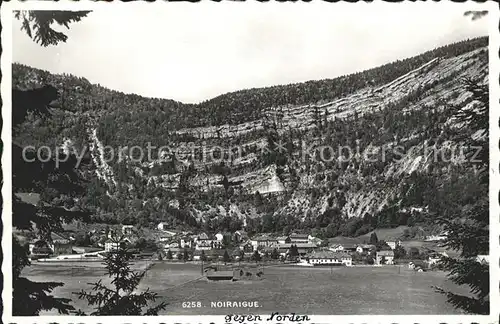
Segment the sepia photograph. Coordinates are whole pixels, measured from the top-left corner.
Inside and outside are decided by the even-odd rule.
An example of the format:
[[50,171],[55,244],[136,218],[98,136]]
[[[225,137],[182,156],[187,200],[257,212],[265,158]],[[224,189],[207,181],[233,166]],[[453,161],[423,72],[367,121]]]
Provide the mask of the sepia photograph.
[[498,183],[498,10],[486,4],[384,3],[357,4],[309,3],[238,3],[230,1],[219,3],[27,3],[10,3],[2,5],[2,92],[3,256],[5,320],[17,322],[20,317],[45,316],[57,321],[58,316],[219,316],[221,322],[307,322],[317,316],[354,315],[484,315],[498,321],[498,278]]

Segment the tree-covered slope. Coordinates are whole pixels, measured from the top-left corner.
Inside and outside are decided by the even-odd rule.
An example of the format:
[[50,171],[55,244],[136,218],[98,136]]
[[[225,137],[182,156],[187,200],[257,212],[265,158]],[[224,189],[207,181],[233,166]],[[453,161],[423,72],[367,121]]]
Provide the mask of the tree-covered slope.
[[[236,229],[243,225],[253,231],[287,231],[299,228],[315,229],[316,234],[326,236],[363,234],[374,228],[421,224],[432,230],[433,218],[448,208],[441,199],[453,188],[473,188],[477,185],[472,168],[456,159],[444,162],[440,153],[450,153],[460,146],[462,136],[481,136],[480,129],[458,128],[453,117],[454,111],[464,107],[474,108],[477,103],[463,83],[464,78],[487,84],[487,38],[479,38],[442,47],[417,56],[365,71],[333,79],[232,92],[195,105],[188,105],[170,100],[146,98],[113,91],[71,75],[57,75],[18,64],[13,64],[13,87],[22,89],[49,83],[61,90],[62,95],[50,120],[28,119],[22,126],[23,130],[15,140],[22,145],[62,147],[79,151],[86,150],[94,165],[93,172],[85,174],[89,180],[85,202],[94,209],[94,220],[108,222],[135,222],[147,225],[163,220],[178,226],[202,227],[207,230]],[[137,149],[120,161],[104,148],[108,145],[114,148],[138,146],[142,148],[168,146],[163,152],[153,148],[151,158],[139,158]],[[348,147],[354,155],[350,159],[338,147]],[[467,189],[461,189],[459,199],[467,199]],[[366,159],[368,150],[378,158]]]

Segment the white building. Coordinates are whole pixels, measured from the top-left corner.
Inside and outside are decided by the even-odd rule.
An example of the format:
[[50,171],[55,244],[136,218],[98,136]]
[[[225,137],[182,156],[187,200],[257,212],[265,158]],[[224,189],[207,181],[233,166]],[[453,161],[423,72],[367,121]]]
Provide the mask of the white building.
[[375,250],[376,249],[375,245],[367,244],[364,244],[356,246],[356,252],[361,253],[370,253],[370,252]]
[[321,245],[323,242],[323,240],[319,238],[309,235],[308,238],[308,243],[313,243],[317,245]]
[[119,249],[121,243],[114,241],[109,240],[105,242],[104,247],[106,252],[114,251]]
[[204,240],[197,240],[195,246],[195,250],[200,250],[198,251],[205,250],[211,250],[213,246],[213,244],[212,240],[206,239],[202,239]]
[[183,248],[191,248],[192,244],[192,243],[191,239],[187,238],[186,236],[185,238],[181,238],[180,241],[180,247]]
[[398,246],[402,245],[401,244],[401,241],[390,241],[386,242],[389,247],[393,250]]
[[344,250],[344,249],[343,245],[339,244],[335,244],[331,246],[327,249],[330,251],[335,252],[340,252]]
[[222,242],[224,237],[224,236],[223,234],[219,232],[220,233],[215,234],[215,237],[217,241]]
[[157,229],[161,231],[167,230],[168,228],[168,223],[166,222],[161,222],[157,225]]
[[121,245],[131,244],[131,243],[130,239],[126,238],[122,238],[120,239],[109,239],[104,243],[104,247],[105,251],[109,252],[110,251],[118,250]]
[[259,247],[267,247],[274,246],[278,244],[278,240],[275,238],[270,237],[266,235],[261,235],[259,236],[253,237],[250,241],[254,249],[257,249]]
[[131,235],[133,232],[134,226],[132,225],[123,225],[122,228],[122,234],[125,235]]
[[447,239],[448,232],[443,232],[437,235],[431,235],[426,237],[425,241],[443,241]]
[[316,266],[330,266],[339,265],[352,266],[352,258],[349,254],[341,252],[323,251],[316,251],[307,255],[303,260],[305,259],[307,263]]

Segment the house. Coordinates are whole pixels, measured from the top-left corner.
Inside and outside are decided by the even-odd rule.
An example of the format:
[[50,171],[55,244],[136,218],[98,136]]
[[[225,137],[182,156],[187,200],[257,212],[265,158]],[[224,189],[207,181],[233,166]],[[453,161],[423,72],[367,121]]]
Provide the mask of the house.
[[161,231],[164,231],[168,229],[168,225],[169,226],[167,222],[161,222],[157,225],[157,229]]
[[71,240],[61,234],[56,233],[52,232],[51,235],[51,239],[52,243],[49,243],[54,255],[68,254],[72,254],[73,252],[73,244]]
[[290,249],[292,245],[296,245],[299,256],[303,256],[313,251],[313,250],[318,247],[314,244],[310,243],[286,243],[284,244],[278,244],[277,247],[278,251],[281,256],[286,256],[289,252]]
[[392,250],[388,251],[382,250],[384,251],[378,251],[376,254],[376,264],[385,264],[390,265],[394,264],[394,253]]
[[437,253],[433,253],[428,256],[428,261],[429,267],[438,263],[441,259],[443,255]]
[[50,235],[50,241],[42,240],[35,240],[29,244],[29,250],[31,254],[38,255],[38,254],[43,255],[52,255],[73,254],[73,244],[71,240],[63,235],[58,233],[52,232]]
[[449,233],[445,231],[437,235],[431,235],[426,237],[425,241],[429,241],[434,242],[443,241],[447,239],[448,234]]
[[134,226],[132,225],[123,225],[122,228],[122,234],[125,235],[131,235],[133,232]]
[[387,241],[386,244],[393,250],[397,247],[401,245],[401,241],[397,240],[399,241]]
[[278,244],[282,244],[291,243],[291,241],[290,237],[286,236],[280,236],[276,238]]
[[117,250],[121,247],[125,247],[126,245],[131,243],[131,240],[127,238],[124,238],[120,240],[113,239],[109,239],[105,241],[104,246],[105,251],[108,252]]
[[164,222],[162,222],[158,224],[157,229],[163,232],[164,235],[169,235],[167,236],[173,237],[179,234],[179,232],[174,230],[168,229],[168,223]]
[[186,236],[180,239],[179,246],[182,248],[191,248],[192,244],[192,242],[190,238]]
[[353,244],[337,244],[330,246],[328,249],[333,252],[342,252],[340,251],[347,252],[351,252],[349,253],[356,252],[357,250],[357,245]]
[[242,244],[239,246],[240,250],[245,251],[243,252],[249,253],[253,252],[254,248],[254,246],[250,243],[252,242],[247,242],[243,244]]
[[310,264],[314,266],[340,266],[338,265],[352,266],[352,257],[348,253],[342,252],[335,252],[325,250],[327,251],[315,251],[308,254],[301,260],[305,260],[307,264]]
[[49,247],[49,244],[44,240],[36,240],[38,241],[34,241],[29,244],[29,250],[32,257],[37,257],[35,258],[42,257],[47,257],[52,254],[53,254],[53,250]]
[[224,235],[220,232],[216,234],[215,233],[215,237],[218,242],[222,242],[224,238]]
[[319,246],[320,245],[323,243],[323,240],[319,238],[309,235],[308,237],[308,241],[309,243],[313,243]]
[[278,241],[274,238],[271,237],[267,235],[258,235],[260,236],[256,236],[251,239],[251,244],[253,245],[254,249],[256,249],[260,247],[266,247],[279,244],[278,243]]
[[421,272],[430,267],[430,264],[420,260],[415,260],[417,261],[413,261],[408,264],[409,269],[412,269],[416,271]]
[[358,245],[352,244],[344,244],[343,247],[343,251],[345,252],[352,253],[356,252],[357,246]]
[[223,247],[223,243],[222,241],[212,240],[211,243],[212,249],[222,249]]
[[209,240],[209,236],[205,233],[203,232],[193,238],[194,242],[196,243],[198,241],[204,241]]
[[356,252],[361,253],[369,253],[374,250],[376,249],[375,245],[365,244],[361,244],[363,245],[358,245],[356,248]]
[[298,234],[294,233],[290,235],[290,243],[309,243],[309,235],[305,234]]
[[120,247],[120,242],[115,241],[111,240],[107,240],[104,244],[105,251],[108,252],[118,250]]
[[221,280],[233,280],[234,276],[234,271],[217,271],[209,270],[208,272],[207,270],[206,276],[208,280],[216,281]]
[[243,242],[247,240],[248,239],[248,235],[245,231],[241,230],[239,230],[235,232],[232,237],[232,241],[236,242],[237,243]]
[[342,244],[336,244],[332,245],[327,249],[333,252],[339,252],[344,250],[344,248]]
[[158,238],[159,242],[161,242],[163,243],[171,241],[172,237],[168,235],[162,235]]
[[202,250],[210,250],[213,248],[213,244],[212,240],[206,239],[202,239],[204,240],[197,240],[195,244],[195,250],[201,251]]

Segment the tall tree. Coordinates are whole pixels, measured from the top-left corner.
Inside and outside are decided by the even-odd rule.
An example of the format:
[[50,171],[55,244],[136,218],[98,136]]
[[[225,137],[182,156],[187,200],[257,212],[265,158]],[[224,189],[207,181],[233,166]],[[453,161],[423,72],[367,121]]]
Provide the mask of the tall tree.
[[223,260],[225,264],[226,263],[230,262],[230,257],[227,250],[226,249],[223,256]]
[[259,262],[261,259],[261,258],[260,254],[258,250],[255,250],[253,254],[252,258],[255,262]]
[[184,249],[183,256],[182,258],[184,262],[188,261],[189,259],[189,254],[187,249]]
[[299,253],[298,251],[298,247],[294,244],[292,244],[289,251],[289,254],[291,258],[294,258],[298,257]]
[[474,107],[459,108],[455,109],[455,117],[462,130],[464,145],[467,148],[465,166],[474,171],[482,186],[476,189],[478,193],[462,208],[460,217],[450,217],[450,215],[444,215],[439,220],[447,234],[445,246],[460,252],[459,258],[445,257],[441,259],[441,264],[445,270],[449,271],[448,277],[456,284],[469,286],[471,295],[461,295],[436,286],[437,291],[447,296],[447,300],[455,307],[474,314],[489,314],[490,310],[489,285],[489,265],[477,256],[489,254],[489,205],[488,192],[489,172],[488,168],[489,162],[488,118],[489,100],[488,84],[465,80],[464,82],[465,90],[471,92],[478,105]]
[[[35,152],[23,152],[22,146],[12,143],[13,212],[12,221],[13,227],[34,233],[38,238],[51,242],[51,232],[62,230],[62,223],[74,219],[87,220],[89,215],[83,208],[76,206],[69,210],[55,198],[65,197],[62,201],[75,203],[73,198],[83,193],[82,180],[80,173],[75,167],[77,160],[73,154],[47,157],[37,157]],[[62,286],[62,283],[52,282],[34,282],[22,276],[23,268],[30,265],[27,246],[16,237],[13,237],[12,259],[13,263],[13,315],[37,316],[41,311],[55,309],[60,313],[66,314],[73,309],[68,298],[57,298],[50,295],[54,288]],[[68,27],[69,23],[77,21],[86,16],[89,12],[31,11],[17,11],[15,17],[22,20],[22,29],[36,42],[44,46],[53,45],[66,40],[67,36],[52,29],[51,24],[55,22]],[[13,88],[12,101],[13,131],[14,139],[18,133],[18,127],[26,118],[29,114],[43,118],[50,118],[50,105],[57,97],[57,90],[52,86],[46,84],[43,88],[21,91]],[[42,198],[40,202],[36,205],[24,201],[15,194],[23,192],[40,193]]]
[[378,241],[378,238],[376,233],[374,231],[370,236],[370,238],[369,243],[373,245],[377,245]]
[[280,259],[279,258],[280,255],[277,249],[276,248],[274,249],[273,250],[271,254],[271,258],[274,260]]
[[[94,306],[95,310],[90,315],[102,316],[105,315],[158,315],[158,312],[165,309],[167,304],[162,302],[156,306],[147,308],[144,312],[143,310],[151,302],[155,302],[157,298],[157,294],[149,291],[149,289],[140,293],[135,293],[140,281],[145,276],[145,271],[140,273],[131,270],[131,262],[132,254],[124,249],[120,249],[107,255],[104,262],[107,272],[112,279],[112,288],[106,287],[101,280],[90,285],[92,288],[90,293],[83,290],[77,293],[79,299],[86,300],[90,306]],[[85,315],[84,311],[78,311],[78,315]]]

